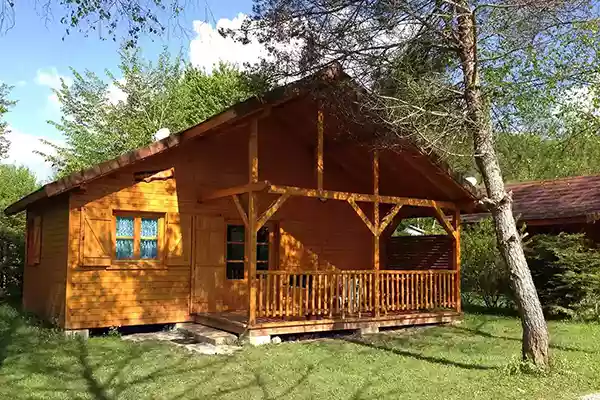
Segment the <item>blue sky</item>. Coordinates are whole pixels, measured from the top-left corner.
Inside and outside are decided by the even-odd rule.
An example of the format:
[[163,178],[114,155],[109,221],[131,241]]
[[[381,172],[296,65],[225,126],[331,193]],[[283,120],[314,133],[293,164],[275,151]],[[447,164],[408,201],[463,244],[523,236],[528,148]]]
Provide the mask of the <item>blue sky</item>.
[[[87,36],[76,31],[65,37],[65,27],[59,23],[60,10],[53,10],[54,18],[45,19],[40,10],[34,10],[34,2],[18,1],[15,15],[15,26],[0,36],[0,46],[5,62],[0,63],[0,81],[15,86],[10,96],[19,103],[5,116],[13,132],[9,138],[13,142],[9,162],[28,165],[42,179],[46,179],[50,173],[49,166],[45,165],[39,156],[33,154],[32,147],[39,148],[39,138],[60,142],[60,133],[48,124],[47,120],[60,120],[60,108],[58,102],[52,98],[52,88],[58,85],[61,77],[70,78],[69,66],[79,71],[89,69],[102,75],[106,69],[117,72],[119,43],[111,40],[103,40],[94,31]],[[151,38],[142,38],[140,45],[146,58],[153,59],[166,45],[173,52],[181,50],[201,66],[210,64],[215,57],[233,52],[223,52],[222,46],[206,44],[205,36],[214,34],[215,21],[233,19],[240,13],[250,13],[252,0],[207,0],[198,2],[197,6],[186,9],[184,14],[177,22],[188,31]],[[213,52],[211,46],[221,48]],[[209,22],[210,27],[199,22]]]

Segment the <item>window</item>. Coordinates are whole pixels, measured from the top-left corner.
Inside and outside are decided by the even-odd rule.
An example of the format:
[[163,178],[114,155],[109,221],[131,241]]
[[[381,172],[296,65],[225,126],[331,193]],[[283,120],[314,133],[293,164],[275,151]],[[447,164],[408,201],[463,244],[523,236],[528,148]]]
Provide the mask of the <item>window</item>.
[[[227,238],[226,273],[227,279],[244,279],[245,238],[245,227],[242,225],[227,225]],[[270,232],[269,227],[265,226],[257,232],[257,270],[269,270],[269,258]]]
[[124,215],[116,215],[115,228],[115,258],[118,260],[155,260],[159,258],[159,217],[148,217]]

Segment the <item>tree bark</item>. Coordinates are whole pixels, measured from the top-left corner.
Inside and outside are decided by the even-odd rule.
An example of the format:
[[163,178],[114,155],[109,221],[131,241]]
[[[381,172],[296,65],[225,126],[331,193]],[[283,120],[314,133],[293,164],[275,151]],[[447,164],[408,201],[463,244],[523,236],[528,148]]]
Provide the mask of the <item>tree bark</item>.
[[511,282],[521,319],[523,331],[522,344],[522,355],[524,360],[530,360],[542,368],[548,365],[549,336],[541,305],[523,250],[521,240],[512,211],[512,199],[505,189],[500,167],[494,146],[494,139],[488,112],[480,87],[480,80],[478,76],[476,30],[475,16],[466,0],[456,2],[458,51],[463,74],[467,117],[472,130],[474,149],[476,163],[484,181],[488,197],[486,202],[493,218],[499,250],[509,270]]

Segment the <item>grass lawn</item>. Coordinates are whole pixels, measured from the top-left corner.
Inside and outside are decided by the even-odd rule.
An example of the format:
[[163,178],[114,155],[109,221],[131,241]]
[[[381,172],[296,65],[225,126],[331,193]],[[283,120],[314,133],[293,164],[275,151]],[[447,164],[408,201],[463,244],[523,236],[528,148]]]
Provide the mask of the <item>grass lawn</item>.
[[520,346],[520,329],[517,319],[468,314],[463,324],[376,335],[367,340],[353,338],[284,343],[256,348],[248,347],[231,356],[201,356],[165,343],[150,342],[134,343],[114,337],[96,337],[86,341],[63,338],[58,332],[35,326],[7,305],[0,305],[0,399],[257,399],[381,399],[385,398],[436,399],[574,399],[581,395],[600,391],[600,326],[551,321],[552,350],[557,366],[553,372],[540,376],[515,372]]

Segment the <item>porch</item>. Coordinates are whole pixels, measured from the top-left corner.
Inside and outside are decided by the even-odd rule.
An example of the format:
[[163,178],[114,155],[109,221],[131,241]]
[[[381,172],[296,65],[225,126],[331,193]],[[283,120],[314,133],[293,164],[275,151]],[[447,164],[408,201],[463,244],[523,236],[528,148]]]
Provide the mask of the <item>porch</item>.
[[[242,303],[236,308],[228,307],[195,314],[196,322],[237,333],[252,336],[353,329],[372,331],[385,327],[449,322],[461,316],[460,287],[460,211],[474,205],[474,196],[443,171],[429,164],[418,162],[419,156],[406,149],[399,151],[368,148],[329,142],[327,154],[341,161],[341,169],[333,169],[328,185],[324,185],[325,136],[324,111],[318,106],[313,127],[300,131],[314,157],[304,159],[306,152],[301,152],[303,164],[294,164],[293,173],[281,174],[282,155],[292,157],[299,149],[290,147],[285,155],[278,134],[265,129],[259,158],[259,120],[272,118],[276,111],[272,110],[248,121],[248,181],[238,186],[207,189],[198,194],[200,204],[229,198],[244,228],[244,239],[228,243],[237,246],[244,246],[244,255],[225,259],[243,265],[243,274],[237,275],[244,290]],[[353,220],[353,235],[360,235],[361,240],[352,242],[355,247],[331,243],[331,237],[320,237],[311,257],[321,257],[321,261],[314,263],[296,259],[292,262],[283,262],[286,257],[276,257],[265,264],[267,258],[257,259],[257,247],[267,245],[265,240],[258,240],[258,234],[270,221],[279,220],[278,232],[285,232],[286,224],[301,218],[304,225],[323,224],[329,215],[320,214],[322,218],[306,218],[306,214],[292,215],[293,210],[309,209],[344,210],[345,220],[336,219],[338,223]],[[401,219],[412,217],[432,217],[444,231],[433,243],[425,241],[409,249],[398,247],[396,254],[421,254],[426,256],[418,264],[409,258],[393,265],[383,247]],[[401,164],[417,174],[418,180],[398,168]],[[359,174],[362,179],[346,180],[349,170]],[[442,250],[445,260],[441,265],[435,261]],[[306,230],[303,240],[310,241],[309,235],[317,231]],[[259,159],[265,159],[267,167],[259,169]],[[275,239],[275,249],[285,247]],[[326,258],[337,256],[333,263]]]
[[[374,332],[380,327],[387,327],[451,322],[461,317],[458,307],[458,294],[456,290],[457,270],[419,270],[407,271],[385,270],[380,271],[366,270],[362,271],[326,271],[312,272],[256,271],[257,286],[255,323],[249,324],[249,314],[248,310],[198,314],[194,317],[196,322],[235,333],[259,336],[339,330],[360,330]],[[375,285],[379,276],[379,286]]]

